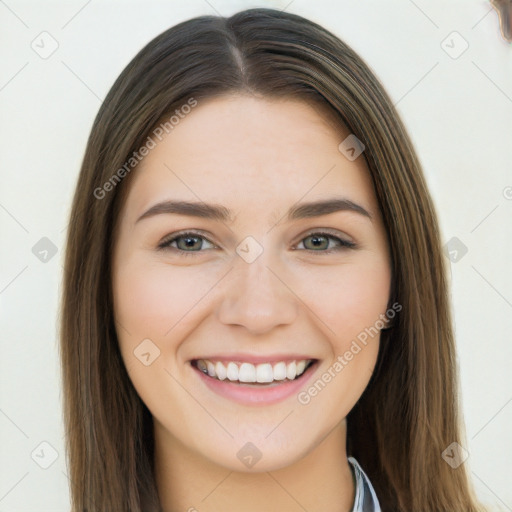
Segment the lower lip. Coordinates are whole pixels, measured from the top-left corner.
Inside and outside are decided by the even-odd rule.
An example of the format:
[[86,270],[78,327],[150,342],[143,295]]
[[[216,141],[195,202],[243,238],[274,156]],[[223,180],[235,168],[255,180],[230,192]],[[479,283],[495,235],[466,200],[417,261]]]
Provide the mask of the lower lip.
[[228,380],[223,381],[210,377],[192,365],[192,367],[209,389],[224,397],[246,405],[268,405],[282,401],[295,394],[296,395],[312,376],[319,361],[315,361],[298,379],[277,384],[270,386],[253,386],[246,384],[240,384],[232,382]]

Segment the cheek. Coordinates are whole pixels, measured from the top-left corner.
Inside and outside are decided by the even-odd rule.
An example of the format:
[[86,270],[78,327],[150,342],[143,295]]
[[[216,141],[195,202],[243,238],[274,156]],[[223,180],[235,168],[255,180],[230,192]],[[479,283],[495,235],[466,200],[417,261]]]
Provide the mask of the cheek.
[[[116,328],[121,354],[128,374],[137,392],[142,400],[157,419],[163,412],[162,402],[177,401],[175,393],[180,394],[173,385],[174,381],[168,372],[175,376],[176,359],[183,332],[184,319],[205,292],[197,283],[202,283],[196,277],[188,275],[185,268],[174,268],[154,262],[135,254],[119,263],[115,268],[113,279],[114,308],[116,320]],[[176,405],[183,411],[187,410],[187,400]]]
[[[144,338],[169,340],[169,334],[172,329],[187,330],[189,322],[195,316],[193,311],[198,305],[201,310],[205,307],[209,293],[222,274],[222,269],[209,268],[208,273],[200,266],[195,265],[175,267],[134,256],[117,267],[113,282],[116,319],[121,326],[120,339],[122,345],[128,337],[137,344]],[[365,258],[361,258],[353,264],[310,267],[306,269],[297,269],[286,277],[290,287],[306,306],[305,314],[311,313],[311,320],[319,326],[324,326],[324,331],[337,353],[344,351],[347,343],[367,328],[374,326],[380,315],[385,312],[389,296],[390,274],[385,260],[374,257],[370,254]]]
[[343,265],[320,268],[309,274],[309,287],[302,280],[298,296],[307,298],[305,301],[311,310],[322,322],[326,328],[325,332],[337,353],[344,351],[347,344],[367,328],[377,325],[382,327],[380,315],[385,313],[389,298],[390,286],[390,272],[386,261],[376,258],[367,261],[351,265]]
[[320,318],[325,326],[324,333],[328,340],[330,356],[322,362],[315,380],[310,381],[309,386],[299,394],[298,401],[311,413],[311,417],[331,418],[334,423],[338,419],[347,415],[359,399],[367,386],[377,361],[382,323],[381,314],[385,314],[389,298],[390,284],[390,274],[386,262],[375,260],[373,265],[353,265],[330,270],[326,276],[317,275],[315,281],[315,293],[309,294],[310,300],[307,304]]
[[165,337],[174,326],[192,310],[211,285],[204,275],[199,276],[191,267],[184,267],[176,268],[135,258],[119,268],[114,280],[114,292],[116,317],[122,325],[126,325],[126,330],[134,335],[158,339]]

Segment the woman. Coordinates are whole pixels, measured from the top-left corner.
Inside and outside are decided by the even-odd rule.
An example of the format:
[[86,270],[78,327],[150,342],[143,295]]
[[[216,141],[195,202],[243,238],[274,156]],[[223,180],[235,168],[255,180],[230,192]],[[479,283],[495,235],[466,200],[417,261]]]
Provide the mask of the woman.
[[461,443],[454,346],[445,271],[436,217],[415,152],[388,95],[359,56],[327,30],[299,16],[268,9],[251,9],[227,18],[204,16],[181,23],[152,40],[123,71],[102,105],[91,132],[74,199],[67,245],[61,333],[65,410],[73,510],[175,511],[180,510],[479,511],[463,463],[450,465],[442,455],[448,448],[453,459]]

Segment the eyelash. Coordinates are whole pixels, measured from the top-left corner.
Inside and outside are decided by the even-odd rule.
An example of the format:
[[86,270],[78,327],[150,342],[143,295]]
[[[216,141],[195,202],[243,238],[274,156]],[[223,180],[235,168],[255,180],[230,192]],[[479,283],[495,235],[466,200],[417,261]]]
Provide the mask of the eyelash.
[[[158,246],[158,250],[171,250],[179,253],[184,256],[195,256],[199,253],[204,252],[203,250],[195,251],[186,251],[174,247],[170,247],[170,244],[181,238],[185,238],[190,235],[192,235],[203,239],[214,245],[215,245],[200,233],[193,231],[187,231],[171,235],[172,238],[166,237]],[[335,240],[340,243],[337,247],[325,250],[316,251],[311,249],[302,249],[312,253],[330,254],[347,249],[352,249],[356,247],[355,243],[340,238],[328,232],[322,231],[312,231],[299,241],[299,243],[305,239],[315,235],[320,235]]]

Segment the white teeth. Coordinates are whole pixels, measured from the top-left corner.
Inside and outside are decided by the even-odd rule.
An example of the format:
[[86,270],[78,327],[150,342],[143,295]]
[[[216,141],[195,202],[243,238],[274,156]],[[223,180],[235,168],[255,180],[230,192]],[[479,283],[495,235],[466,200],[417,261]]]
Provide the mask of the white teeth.
[[305,369],[306,365],[306,361],[300,361],[296,363],[296,371],[297,375],[300,375]]
[[264,363],[266,364],[261,364],[257,365],[256,369],[257,383],[268,383],[274,380],[273,376],[273,372],[272,365],[268,363]]
[[244,363],[240,366],[239,371],[239,381],[242,382],[248,382],[246,383],[256,382],[256,370],[254,366],[254,365],[248,363]]
[[287,366],[287,378],[291,380],[295,378],[297,374],[297,369],[296,364],[297,363],[293,362],[288,365]]
[[221,362],[217,362],[215,366],[215,371],[216,377],[220,380],[225,380],[227,376],[227,372],[225,367],[224,366]]
[[246,383],[270,383],[274,381],[292,380],[301,375],[306,369],[311,360],[307,360],[293,361],[287,364],[283,361],[274,364],[266,363],[255,365],[246,362],[239,364],[234,362],[230,362],[226,364],[219,361],[215,362],[202,359],[197,361],[197,368],[211,377],[223,380],[236,381]]
[[227,378],[231,381],[237,381],[239,376],[238,365],[237,367],[236,363],[230,362],[227,367]]
[[276,364],[273,367],[274,380],[276,380],[280,381],[286,379],[286,373],[287,375],[286,369],[286,365],[284,362],[280,362]]

